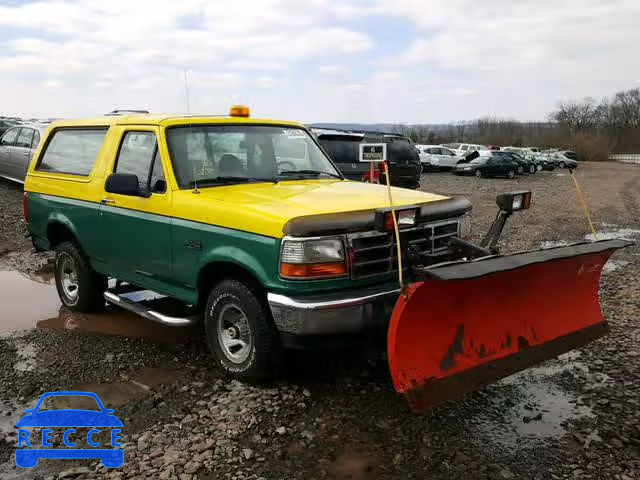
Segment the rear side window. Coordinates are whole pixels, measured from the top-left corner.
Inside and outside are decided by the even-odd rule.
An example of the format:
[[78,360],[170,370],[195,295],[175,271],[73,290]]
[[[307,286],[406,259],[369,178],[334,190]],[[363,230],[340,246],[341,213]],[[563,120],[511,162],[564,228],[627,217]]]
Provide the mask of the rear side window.
[[18,128],[14,128],[7,130],[0,140],[0,145],[6,146],[10,146],[13,145],[17,137],[19,130]]
[[342,164],[349,163],[359,163],[359,141],[327,140],[320,138],[319,142],[334,162]]
[[32,141],[33,135],[34,130],[29,128],[23,128],[18,136],[18,137],[15,145],[18,147],[31,148]]
[[61,129],[54,132],[47,145],[37,169],[39,171],[88,176],[93,168],[107,132],[106,128]]

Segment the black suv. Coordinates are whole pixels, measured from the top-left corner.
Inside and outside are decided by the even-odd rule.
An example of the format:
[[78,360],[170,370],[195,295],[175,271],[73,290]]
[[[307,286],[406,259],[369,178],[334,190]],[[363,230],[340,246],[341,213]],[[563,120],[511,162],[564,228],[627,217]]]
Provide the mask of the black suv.
[[419,188],[420,184],[421,165],[418,153],[412,141],[408,138],[400,135],[392,134],[335,130],[312,128],[312,131],[321,145],[346,178],[353,180],[363,180],[370,172],[370,162],[359,162],[359,143],[387,143],[387,155],[390,166],[390,176],[391,184],[395,186],[414,189]]

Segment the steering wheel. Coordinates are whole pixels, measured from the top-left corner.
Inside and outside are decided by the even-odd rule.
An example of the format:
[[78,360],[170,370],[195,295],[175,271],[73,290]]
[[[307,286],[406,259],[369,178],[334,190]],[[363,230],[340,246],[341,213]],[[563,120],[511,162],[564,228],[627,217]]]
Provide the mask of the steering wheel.
[[296,167],[294,163],[290,161],[282,161],[277,164],[278,170],[279,171],[297,170],[296,169]]

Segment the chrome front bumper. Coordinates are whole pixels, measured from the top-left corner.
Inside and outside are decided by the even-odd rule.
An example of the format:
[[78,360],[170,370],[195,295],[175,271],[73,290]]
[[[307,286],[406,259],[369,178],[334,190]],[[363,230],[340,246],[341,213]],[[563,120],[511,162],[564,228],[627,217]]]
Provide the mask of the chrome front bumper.
[[387,285],[382,287],[368,288],[342,293],[317,294],[313,295],[291,297],[274,293],[268,293],[267,298],[276,326],[281,333],[297,335],[335,335],[350,334],[372,330],[388,324],[391,312],[400,292],[400,288],[391,288]]

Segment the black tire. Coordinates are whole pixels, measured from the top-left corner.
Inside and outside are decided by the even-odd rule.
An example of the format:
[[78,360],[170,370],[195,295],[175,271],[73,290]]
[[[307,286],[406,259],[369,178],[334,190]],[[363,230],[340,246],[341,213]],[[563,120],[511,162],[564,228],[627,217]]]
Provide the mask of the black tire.
[[105,302],[103,295],[107,287],[107,278],[92,269],[87,258],[82,251],[75,243],[67,241],[59,244],[55,250],[55,268],[54,272],[56,287],[60,298],[63,305],[71,310],[81,312],[90,312],[104,308]]
[[506,176],[507,179],[511,179],[515,178],[516,174],[515,170],[513,169],[508,169],[505,176]]
[[[274,324],[265,298],[243,281],[235,279],[227,279],[220,282],[213,287],[208,297],[204,315],[207,343],[217,362],[226,373],[237,379],[251,383],[256,383],[271,380],[277,377],[281,370],[283,359],[283,350],[279,335]],[[243,321],[248,325],[250,342],[246,358],[239,356],[233,359],[233,353],[223,346],[223,334],[219,332],[219,321],[224,326],[224,312],[229,309],[237,311],[244,315]],[[237,337],[241,336],[240,329]]]
[[529,165],[529,170],[528,170],[530,174],[535,174],[537,170],[536,166],[534,165]]

